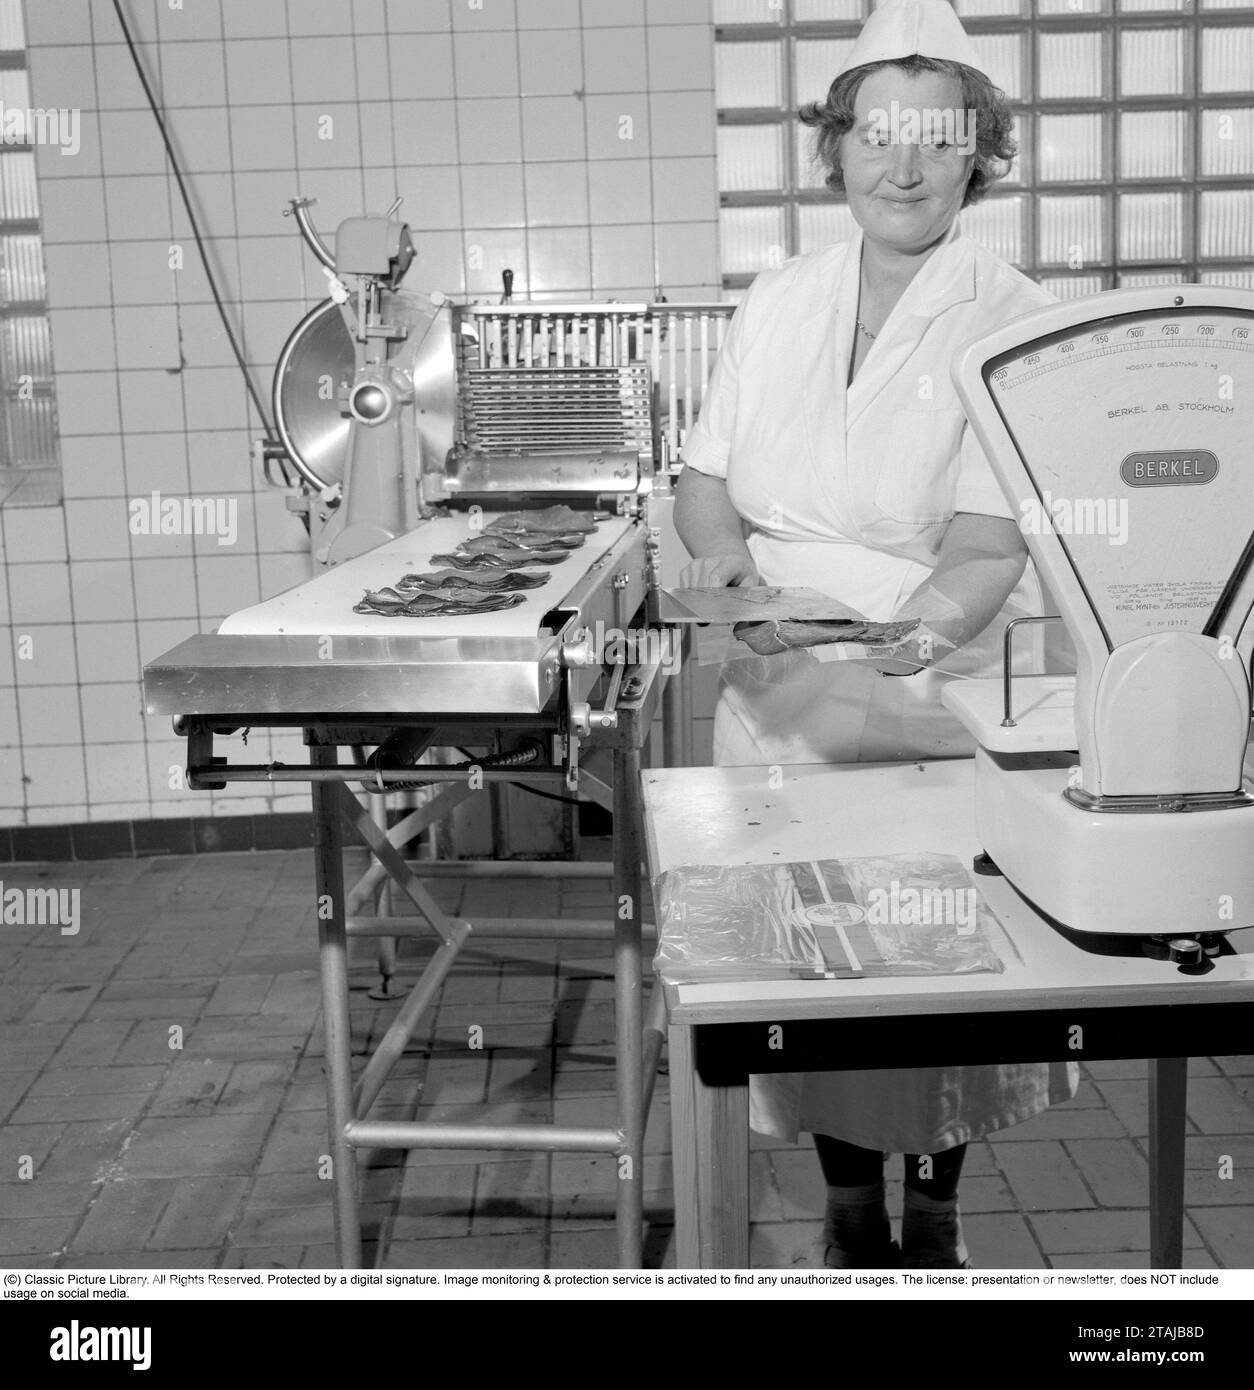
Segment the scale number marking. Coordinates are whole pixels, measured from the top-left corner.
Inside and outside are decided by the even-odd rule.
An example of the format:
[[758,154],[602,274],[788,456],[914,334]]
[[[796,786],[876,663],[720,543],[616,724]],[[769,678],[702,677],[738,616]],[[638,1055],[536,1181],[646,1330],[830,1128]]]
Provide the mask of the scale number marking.
[[[1002,390],[1011,390],[1059,367],[1130,352],[1160,349],[1163,345],[1162,337],[1147,336],[1145,327],[1130,327],[1112,342],[1112,334],[1105,331],[1089,335],[1087,347],[1077,347],[1077,340],[1065,340],[1055,344],[1052,353],[1032,352],[1013,363],[999,368],[991,374],[991,381]],[[1183,334],[1179,323],[1160,324],[1162,335],[1174,337],[1173,349],[1182,350],[1191,347],[1213,351],[1220,350],[1254,351],[1250,328],[1234,327],[1228,340],[1215,341],[1220,331],[1214,323],[1202,323]]]

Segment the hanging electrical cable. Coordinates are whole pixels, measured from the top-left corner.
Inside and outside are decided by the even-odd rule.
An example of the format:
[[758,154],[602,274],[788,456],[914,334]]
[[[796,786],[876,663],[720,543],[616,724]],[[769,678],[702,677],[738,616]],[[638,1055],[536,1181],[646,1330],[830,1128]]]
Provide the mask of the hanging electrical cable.
[[[159,105],[154,95],[127,21],[121,0],[112,0],[115,13],[134,66],[160,133],[165,149],[204,269],[211,294],[235,359],[243,376],[248,393],[262,425],[266,443],[281,448],[281,442],[253,381],[218,288],[210,261],[181,168]],[[283,458],[278,459],[285,483],[289,486],[296,486]]]

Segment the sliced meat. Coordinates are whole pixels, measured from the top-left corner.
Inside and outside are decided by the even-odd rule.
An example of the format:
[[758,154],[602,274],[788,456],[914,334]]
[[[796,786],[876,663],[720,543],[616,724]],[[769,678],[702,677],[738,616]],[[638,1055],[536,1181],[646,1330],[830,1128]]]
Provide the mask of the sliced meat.
[[502,592],[528,590],[539,587],[548,581],[549,574],[536,571],[503,571],[491,566],[487,571],[446,569],[420,574],[405,574],[394,586],[399,590],[425,590],[462,588]]

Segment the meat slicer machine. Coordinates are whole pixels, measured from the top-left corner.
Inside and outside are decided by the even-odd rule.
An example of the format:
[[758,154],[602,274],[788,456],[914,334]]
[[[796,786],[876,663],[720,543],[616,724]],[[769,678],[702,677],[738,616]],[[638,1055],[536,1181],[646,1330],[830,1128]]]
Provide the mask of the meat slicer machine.
[[1014,625],[1006,634],[1005,679],[950,682],[942,698],[976,738],[976,819],[986,858],[976,868],[1000,872],[1043,915],[1087,948],[1108,953],[1142,952],[1205,970],[1207,955],[1224,950],[1224,933],[1254,924],[1254,798],[1246,762],[1252,708],[1248,643],[1241,638],[1254,596],[1254,293],[1193,285],[1113,291],[1031,312],[967,346],[955,360],[952,379],[1017,518],[1030,553],[1075,646],[1075,676],[1010,676]]
[[[346,1266],[362,1259],[353,1156],[358,1148],[512,1148],[616,1154],[619,1262],[640,1263],[643,1131],[661,1037],[660,1021],[646,1029],[641,990],[640,772],[643,748],[666,689],[668,729],[676,724],[673,650],[645,624],[645,600],[657,581],[647,508],[665,458],[658,379],[669,365],[668,426],[672,442],[681,417],[691,424],[730,307],[623,304],[464,304],[399,288],[414,253],[407,226],[389,214],[341,223],[332,252],[313,229],[303,200],[290,209],[329,280],[331,295],[296,327],[277,365],[273,396],[280,442],[261,450],[266,472],[280,455],[297,468],[305,487],[288,505],[308,507],[315,577],[178,646],[145,668],[146,709],[171,715],[188,744],[189,787],[310,782],[314,809],[315,858],[338,1251]],[[560,933],[613,937],[619,1123],[605,1128],[400,1122],[370,1119],[370,1107],[464,944],[474,935],[551,935],[554,924],[532,919],[456,919],[443,912],[402,853],[407,844],[481,788],[508,782],[593,798],[614,810],[613,922],[560,923]],[[362,612],[363,599],[462,559],[505,512],[533,514],[559,505],[578,520],[576,544],[486,611]],[[360,1077],[353,1082],[347,986],[347,938],[414,936],[417,927],[440,942]],[[214,740],[252,728],[302,729],[308,763],[242,763],[217,754]],[[370,848],[375,862],[346,894],[340,850],[345,824]],[[382,798],[398,790],[423,799],[391,826]],[[392,887],[409,897],[419,918],[390,912]],[[610,765],[595,772],[580,753],[593,747]],[[395,955],[380,951],[388,998]]]

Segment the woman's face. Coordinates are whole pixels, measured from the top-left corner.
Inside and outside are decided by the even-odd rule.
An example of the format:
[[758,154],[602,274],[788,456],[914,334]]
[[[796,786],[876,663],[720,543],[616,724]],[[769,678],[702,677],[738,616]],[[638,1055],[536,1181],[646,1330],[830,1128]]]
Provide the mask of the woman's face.
[[866,237],[901,253],[922,252],[945,235],[960,208],[973,165],[975,146],[974,114],[963,111],[961,82],[945,74],[924,72],[912,77],[891,65],[872,73],[860,85],[855,100],[855,126],[841,138],[840,157],[847,199],[853,215]]

